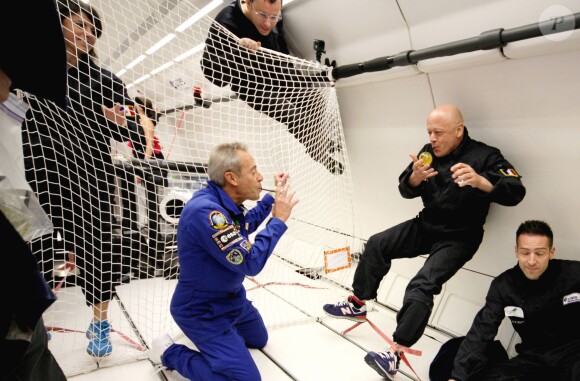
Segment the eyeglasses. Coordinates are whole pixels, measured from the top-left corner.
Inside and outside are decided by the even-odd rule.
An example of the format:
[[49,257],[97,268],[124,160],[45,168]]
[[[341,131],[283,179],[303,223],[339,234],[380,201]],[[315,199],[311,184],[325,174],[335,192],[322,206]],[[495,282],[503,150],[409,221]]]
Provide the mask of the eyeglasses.
[[252,10],[255,14],[256,16],[263,20],[269,19],[271,22],[277,22],[283,19],[281,14],[277,15],[269,15],[263,12],[257,11],[253,9],[253,7],[252,2],[249,2],[249,5]]

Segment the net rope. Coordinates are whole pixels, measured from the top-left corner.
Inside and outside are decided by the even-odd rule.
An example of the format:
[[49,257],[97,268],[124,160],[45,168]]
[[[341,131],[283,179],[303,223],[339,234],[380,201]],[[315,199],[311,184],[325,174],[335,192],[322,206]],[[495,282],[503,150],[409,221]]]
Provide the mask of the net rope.
[[[290,173],[290,185],[300,200],[287,224],[288,228],[263,272],[244,281],[250,298],[258,306],[269,329],[315,320],[323,314],[322,305],[336,297],[335,285],[350,288],[353,268],[330,272],[324,253],[347,247],[355,262],[362,245],[354,211],[351,175],[336,90],[327,66],[265,49],[253,52],[241,47],[237,38],[206,14],[185,29],[179,27],[204,7],[202,1],[126,2],[103,0],[90,2],[103,19],[103,34],[97,41],[98,66],[116,74],[124,84],[104,80],[112,87],[87,92],[87,77],[107,78],[107,74],[87,64],[69,72],[69,107],[66,111],[29,93],[25,95],[31,108],[27,114],[22,136],[27,179],[55,225],[55,232],[30,243],[45,275],[59,299],[45,314],[45,323],[52,332],[49,346],[68,376],[144,358],[152,339],[165,332],[177,339],[184,337],[170,317],[169,304],[179,273],[175,234],[180,210],[195,191],[205,187],[207,162],[211,148],[222,142],[245,141],[264,178],[263,189],[274,189],[273,175],[281,170]],[[85,334],[93,313],[85,299],[104,300],[112,293],[108,319],[112,327],[113,354],[100,359],[88,356],[85,350],[88,342]],[[138,154],[144,133],[133,104],[138,95],[152,101],[158,152],[146,160]],[[100,105],[111,107],[118,101],[127,110],[125,127],[107,121]],[[150,48],[171,33],[171,41],[153,52]]]

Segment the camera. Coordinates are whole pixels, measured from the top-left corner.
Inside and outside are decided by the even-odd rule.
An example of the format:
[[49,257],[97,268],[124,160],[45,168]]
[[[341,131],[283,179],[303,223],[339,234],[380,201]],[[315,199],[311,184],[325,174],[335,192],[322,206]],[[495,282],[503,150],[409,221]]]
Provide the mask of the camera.
[[323,40],[319,40],[315,39],[313,43],[313,47],[316,53],[316,59],[319,63],[320,62],[322,53],[325,53],[325,43]]

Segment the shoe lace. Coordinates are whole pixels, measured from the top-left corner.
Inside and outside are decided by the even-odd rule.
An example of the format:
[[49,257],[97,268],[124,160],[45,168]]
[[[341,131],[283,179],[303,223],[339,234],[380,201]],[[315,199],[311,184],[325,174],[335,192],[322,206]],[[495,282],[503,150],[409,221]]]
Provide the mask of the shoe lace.
[[348,299],[337,303],[336,305],[337,307],[346,306],[351,306],[355,307],[354,306]]
[[399,358],[398,354],[394,354],[389,351],[385,351],[387,352],[379,352],[378,355],[386,361],[389,365],[389,371],[397,371],[397,370],[399,366]]

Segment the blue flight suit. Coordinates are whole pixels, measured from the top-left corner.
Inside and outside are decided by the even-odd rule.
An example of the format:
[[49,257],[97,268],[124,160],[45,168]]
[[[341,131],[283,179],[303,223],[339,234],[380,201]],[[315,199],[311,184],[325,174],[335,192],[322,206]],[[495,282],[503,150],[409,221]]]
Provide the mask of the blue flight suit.
[[246,276],[255,276],[262,270],[281,236],[287,229],[286,223],[277,218],[271,218],[266,227],[255,236],[253,244],[248,238],[270,214],[275,199],[268,194],[249,211],[238,205],[215,183],[208,181],[208,187],[197,192],[185,206],[180,217],[177,234],[178,256],[180,267],[180,275],[170,307],[173,318],[186,335],[198,347],[199,353],[181,344],[174,344],[165,351],[162,358],[163,366],[176,370],[183,376],[191,380],[207,381],[232,380],[261,380],[260,373],[247,348],[261,348],[266,345],[268,337],[267,329],[259,312],[247,298],[243,282]]

